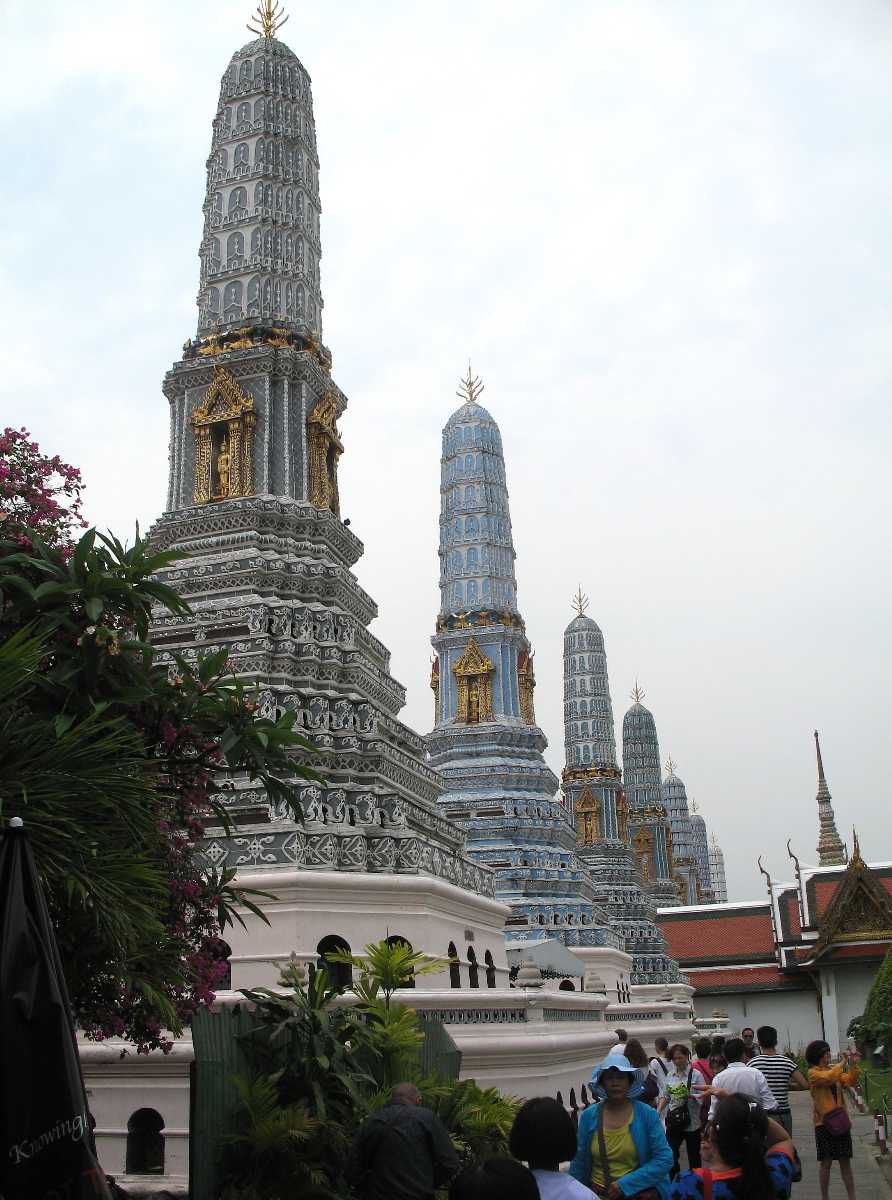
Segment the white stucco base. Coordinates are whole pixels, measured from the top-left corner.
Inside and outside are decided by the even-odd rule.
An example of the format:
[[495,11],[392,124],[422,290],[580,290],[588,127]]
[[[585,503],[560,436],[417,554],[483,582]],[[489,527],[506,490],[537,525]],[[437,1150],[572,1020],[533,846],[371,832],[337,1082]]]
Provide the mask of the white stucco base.
[[[656,1036],[685,1041],[695,1033],[690,1020],[690,987],[633,988],[633,1003],[615,1003],[618,984],[627,982],[632,960],[624,952],[608,947],[573,947],[585,964],[585,978],[597,991],[510,988],[503,930],[508,907],[430,876],[275,870],[240,874],[238,884],[273,894],[261,902],[269,924],[246,912],[245,927],[229,928],[233,990],[218,995],[218,1005],[245,1003],[239,989],[277,985],[280,966],[294,956],[303,964],[316,963],[320,939],[335,934],[348,942],[354,953],[385,937],[399,935],[431,958],[445,959],[452,944],[458,956],[461,987],[451,987],[448,967],[418,979],[416,988],[399,991],[396,998],[442,1022],[463,1054],[461,1075],[520,1097],[561,1094],[566,1103],[590,1082],[593,1067],[616,1042],[615,1028],[624,1027],[651,1050]],[[128,1119],[140,1108],[152,1108],[164,1119],[165,1175],[182,1187],[187,1179],[192,1043],[188,1036],[177,1041],[171,1054],[134,1055],[123,1043],[81,1044],[81,1055],[101,1164],[117,1178],[125,1172]],[[477,987],[470,986],[473,973],[469,950],[477,961]]]
[[[232,987],[238,989],[275,983],[279,967],[293,955],[304,964],[317,962],[319,941],[332,934],[343,938],[357,954],[365,945],[397,934],[432,958],[446,959],[450,944],[456,948],[463,987],[468,987],[471,970],[468,954],[472,951],[482,975],[488,953],[492,958],[497,986],[508,986],[508,968],[503,931],[510,909],[501,903],[464,890],[433,876],[277,870],[239,874],[238,885],[273,893],[276,899],[261,901],[268,925],[249,912],[244,915],[246,927],[229,928],[226,936],[232,948]],[[424,978],[426,985],[449,988],[448,968]]]

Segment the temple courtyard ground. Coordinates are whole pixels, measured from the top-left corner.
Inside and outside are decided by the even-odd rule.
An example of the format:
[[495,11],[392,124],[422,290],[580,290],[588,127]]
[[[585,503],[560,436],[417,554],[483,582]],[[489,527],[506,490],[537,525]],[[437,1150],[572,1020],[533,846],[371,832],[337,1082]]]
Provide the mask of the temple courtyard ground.
[[[853,1165],[857,1197],[861,1200],[892,1200],[892,1189],[887,1182],[887,1178],[875,1160],[877,1149],[874,1139],[873,1115],[860,1115],[851,1111],[850,1105],[850,1113],[852,1117],[854,1150]],[[809,1094],[790,1092],[793,1117],[794,1140],[802,1160],[803,1178],[793,1189],[794,1200],[820,1200],[817,1163],[815,1153],[813,1129],[811,1121],[811,1099]],[[846,1194],[838,1167],[834,1166],[831,1173],[830,1200],[843,1200]]]

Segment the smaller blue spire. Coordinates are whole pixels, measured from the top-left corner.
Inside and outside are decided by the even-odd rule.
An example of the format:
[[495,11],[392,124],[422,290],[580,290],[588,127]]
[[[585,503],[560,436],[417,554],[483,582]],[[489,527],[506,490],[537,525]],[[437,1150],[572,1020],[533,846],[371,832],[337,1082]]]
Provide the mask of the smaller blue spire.
[[497,424],[488,411],[476,402],[485,385],[473,375],[470,367],[457,395],[465,401],[450,417],[443,431],[441,466],[440,565],[441,616],[483,611],[517,613],[516,581],[514,571],[515,558],[501,439]]

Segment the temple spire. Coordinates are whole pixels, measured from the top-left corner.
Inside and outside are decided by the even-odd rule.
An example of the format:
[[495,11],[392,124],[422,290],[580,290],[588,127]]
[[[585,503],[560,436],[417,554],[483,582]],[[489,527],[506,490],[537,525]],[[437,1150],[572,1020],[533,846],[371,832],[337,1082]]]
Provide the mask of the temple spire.
[[836,828],[830,792],[825,778],[819,739],[819,733],[815,729],[814,734],[816,750],[818,777],[817,803],[819,822],[819,840],[817,848],[820,866],[831,866],[844,865],[846,861],[846,850]]

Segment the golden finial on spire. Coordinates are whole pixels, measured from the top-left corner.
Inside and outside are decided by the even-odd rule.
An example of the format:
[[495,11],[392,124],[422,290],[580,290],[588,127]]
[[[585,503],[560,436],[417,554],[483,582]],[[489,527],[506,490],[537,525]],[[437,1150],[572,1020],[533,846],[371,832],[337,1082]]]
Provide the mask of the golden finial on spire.
[[674,776],[677,764],[670,755],[667,759],[665,766],[667,771],[670,776]]
[[257,5],[256,15],[247,26],[250,32],[268,39],[273,39],[280,28],[289,19],[278,0],[263,0]]
[[485,386],[478,376],[473,376],[470,359],[469,361],[467,375],[460,382],[460,390],[456,392],[456,395],[467,403],[474,403],[483,390]]
[[692,799],[691,804],[692,811],[696,814],[699,810],[697,801],[694,799]]
[[583,592],[580,583],[576,596],[572,598],[571,605],[580,617],[584,615],[589,603],[589,598]]
[[646,693],[639,685],[637,678],[634,687],[629,696],[637,703],[641,703],[644,698]]

